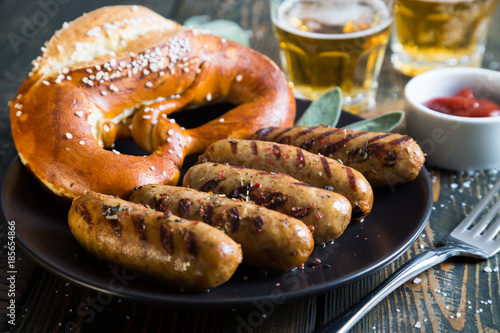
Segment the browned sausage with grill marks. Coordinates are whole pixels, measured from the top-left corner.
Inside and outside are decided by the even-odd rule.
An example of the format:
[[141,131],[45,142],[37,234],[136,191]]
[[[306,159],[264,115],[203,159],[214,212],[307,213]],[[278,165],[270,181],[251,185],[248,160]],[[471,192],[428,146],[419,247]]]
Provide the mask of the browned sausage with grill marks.
[[340,236],[348,225],[351,218],[351,205],[345,197],[339,194],[325,189],[321,189],[302,182],[282,173],[272,173],[264,171],[214,163],[201,163],[190,168],[184,177],[183,185],[207,192],[223,194],[231,198],[238,198],[246,201],[250,201],[267,208],[281,212],[298,219],[314,229],[313,237],[316,244],[320,244],[331,241]]
[[68,215],[68,221],[71,232],[84,249],[97,258],[114,265],[120,266],[139,274],[179,288],[197,290],[211,289],[229,280],[242,260],[241,246],[219,230],[202,222],[186,220],[175,216],[153,211],[141,205],[126,201],[112,196],[90,193],[74,199]]
[[299,147],[308,151],[342,161],[342,163],[355,169],[363,174],[372,186],[391,186],[406,183],[416,178],[425,162],[425,155],[415,140],[408,136],[395,133],[384,133],[335,128],[321,125],[319,126],[299,126],[287,128],[270,127],[261,129],[254,135],[253,139],[283,143]]
[[352,218],[361,218],[365,216],[371,211],[373,204],[373,192],[370,184],[361,173],[330,158],[309,152],[297,147],[270,142],[253,140],[223,139],[212,144],[207,149],[204,154],[199,157],[199,161],[206,162],[227,163],[231,165],[240,166],[271,172],[279,172],[287,174],[294,178],[316,187],[324,188],[343,195],[349,200],[352,206]]
[[133,193],[130,200],[150,207],[158,211],[170,211],[174,214],[186,219],[202,221],[224,231],[230,237],[242,246],[244,262],[266,270],[282,272],[293,268],[305,262],[311,254],[314,247],[314,243],[311,232],[304,223],[287,215],[250,203],[200,191],[194,189],[167,185],[147,185],[140,188]]

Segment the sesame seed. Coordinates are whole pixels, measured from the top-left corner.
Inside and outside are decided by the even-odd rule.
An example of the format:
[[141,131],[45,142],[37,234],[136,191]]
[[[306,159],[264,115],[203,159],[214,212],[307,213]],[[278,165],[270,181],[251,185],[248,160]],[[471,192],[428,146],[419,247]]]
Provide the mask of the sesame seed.
[[186,74],[187,73],[190,71],[189,67],[184,67],[183,70]]
[[103,90],[102,92],[101,90],[101,95],[106,96],[107,94],[107,92]]
[[415,278],[413,281],[413,283],[418,284],[422,281],[420,278]]
[[75,114],[76,115],[80,118],[82,118],[83,114],[83,111],[76,111]]
[[243,76],[241,75],[237,75],[235,78],[237,82],[241,82],[243,78]]
[[72,77],[68,75],[67,77],[66,75],[66,80],[71,81],[72,79]]
[[22,115],[22,111],[20,110],[19,109],[16,113],[16,116],[19,117]]
[[71,133],[67,133],[65,134],[66,138],[71,139],[72,138],[72,134]]
[[227,41],[225,38],[222,38],[221,41],[224,45]]
[[120,155],[120,152],[114,149],[112,149],[112,152],[117,155]]
[[153,88],[153,84],[150,82],[146,82],[146,86],[151,88],[152,86]]
[[63,49],[62,45],[57,45],[57,47],[56,47],[59,52],[63,52],[64,51],[64,47]]
[[23,107],[24,106],[20,103],[16,103],[15,106],[16,109],[22,109]]
[[170,117],[169,122],[173,124],[174,122],[175,124],[175,119],[171,118]]
[[180,152],[176,155],[180,158],[184,157],[183,156],[181,152]]
[[137,5],[132,5],[131,7],[131,11],[135,12],[139,9]]
[[154,171],[156,169],[155,166],[150,166],[150,169]]
[[209,92],[206,96],[206,100],[210,102],[212,100],[212,96]]
[[191,142],[192,141],[192,137],[190,135],[187,139],[187,142]]
[[109,132],[110,131],[110,127],[106,124],[103,126],[103,130],[106,132]]
[[224,118],[220,118],[219,121],[220,123],[221,121],[221,123],[225,121],[225,119]]
[[16,99],[21,99],[23,95],[22,94],[18,94],[16,97]]
[[84,145],[85,143],[85,141],[81,140],[79,142],[80,145]]
[[415,328],[421,328],[421,324],[420,321],[417,321],[415,325]]
[[92,74],[93,72],[94,71],[90,68],[87,68],[86,71],[87,73]]
[[143,115],[143,119],[151,119],[152,118],[151,115]]
[[143,72],[144,75],[148,75],[151,73],[146,69],[144,69]]
[[165,171],[162,172],[163,177],[166,177],[167,176],[167,172]]
[[175,132],[171,129],[170,128],[167,132],[168,135],[173,135],[174,133]]
[[49,85],[50,85],[49,81],[45,80],[42,81],[43,84],[48,86]]

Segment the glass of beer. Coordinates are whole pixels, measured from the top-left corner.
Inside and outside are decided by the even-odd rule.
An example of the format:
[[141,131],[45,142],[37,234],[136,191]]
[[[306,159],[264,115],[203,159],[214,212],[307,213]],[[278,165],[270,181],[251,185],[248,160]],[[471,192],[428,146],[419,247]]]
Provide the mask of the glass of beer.
[[340,87],[344,100],[343,109],[356,114],[372,110],[375,106],[375,98],[378,85],[377,80],[389,39],[394,7],[394,0],[271,0],[271,15],[274,31],[279,44],[282,68],[294,90],[296,97],[314,100],[335,87]]
[[483,58],[488,28],[492,16],[495,11],[498,0],[399,0],[395,10],[395,16],[394,33],[391,42],[392,55],[391,60],[395,68],[406,75],[413,76],[433,68],[456,66],[480,67]]

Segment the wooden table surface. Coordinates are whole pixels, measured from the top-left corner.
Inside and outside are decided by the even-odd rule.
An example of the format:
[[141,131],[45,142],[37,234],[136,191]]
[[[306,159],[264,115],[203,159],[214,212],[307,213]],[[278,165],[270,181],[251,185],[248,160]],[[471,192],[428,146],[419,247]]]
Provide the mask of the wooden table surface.
[[[193,309],[177,308],[168,305],[140,303],[116,297],[106,298],[94,291],[67,281],[40,267],[17,246],[16,254],[15,297],[10,292],[10,281],[7,274],[8,251],[7,244],[8,234],[4,216],[0,225],[0,315],[0,330],[16,332],[263,332],[311,332],[321,324],[331,319],[359,300],[411,257],[436,245],[474,206],[498,177],[496,170],[467,173],[451,172],[429,168],[433,183],[434,203],[430,220],[423,233],[409,249],[392,263],[374,274],[345,287],[319,296],[291,301],[268,308]],[[500,273],[497,268],[500,264],[500,254],[486,262],[460,258],[450,260],[419,275],[420,283],[409,281],[390,295],[353,328],[352,332],[498,332],[500,328]],[[63,23],[102,5],[99,1],[42,0],[38,1],[0,0],[0,175],[3,176],[16,153],[11,137],[7,102],[13,98],[20,84],[31,68],[30,61],[39,55],[41,46]],[[165,16],[181,22],[194,15],[208,15],[213,19],[223,18],[234,21],[249,32],[251,47],[278,61],[278,48],[271,30],[267,0],[223,0],[219,1],[169,0],[149,0],[142,3]],[[404,108],[403,89],[408,79],[391,69],[388,51],[380,79],[377,113]],[[493,22],[483,66],[497,70],[500,59],[500,38],[496,32],[500,30],[500,13],[496,12]],[[8,305],[15,299],[15,327],[7,323]],[[133,4],[127,0],[121,4]]]

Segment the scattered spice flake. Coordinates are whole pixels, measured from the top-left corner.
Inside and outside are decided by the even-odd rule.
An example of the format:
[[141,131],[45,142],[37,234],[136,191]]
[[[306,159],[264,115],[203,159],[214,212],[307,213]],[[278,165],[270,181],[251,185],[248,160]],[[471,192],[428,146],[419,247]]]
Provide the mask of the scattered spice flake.
[[417,328],[421,328],[422,326],[420,322],[421,321],[417,321],[414,327]]
[[487,266],[484,268],[485,273],[486,272],[489,273],[493,271],[491,267]]
[[418,284],[422,281],[420,278],[415,278],[413,281],[413,283]]

